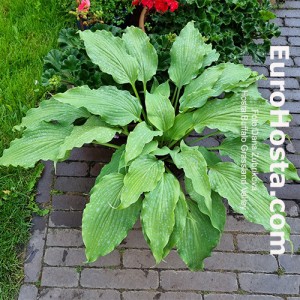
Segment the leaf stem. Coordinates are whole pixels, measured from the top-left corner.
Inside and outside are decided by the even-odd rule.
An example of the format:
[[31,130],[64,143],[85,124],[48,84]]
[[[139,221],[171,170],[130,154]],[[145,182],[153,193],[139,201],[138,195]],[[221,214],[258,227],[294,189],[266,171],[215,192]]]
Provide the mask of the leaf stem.
[[217,147],[208,147],[205,149],[210,150],[212,151],[221,149],[222,148],[215,146]]
[[123,135],[124,133],[127,137],[129,135],[128,128],[128,126],[121,127],[123,128]]
[[214,132],[201,137],[193,140],[188,144],[192,145],[195,144],[197,142],[207,138],[211,136],[217,135],[218,134],[222,132],[218,130]]
[[131,84],[134,92],[135,94],[135,95],[139,101],[139,102],[142,107],[142,114],[145,121],[147,120],[147,119],[142,103],[140,97],[136,88],[135,84]]
[[174,103],[175,99],[178,89],[177,85],[176,87],[173,95],[171,102],[174,107]]
[[120,147],[120,146],[109,143],[103,143],[99,144],[101,145],[109,147],[116,149],[119,149]]

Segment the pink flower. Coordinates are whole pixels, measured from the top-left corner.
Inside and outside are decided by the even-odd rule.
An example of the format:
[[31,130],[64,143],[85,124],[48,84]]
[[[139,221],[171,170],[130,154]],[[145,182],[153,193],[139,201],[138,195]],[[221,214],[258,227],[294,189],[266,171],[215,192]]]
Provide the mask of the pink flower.
[[90,0],[82,0],[78,7],[78,11],[83,11],[87,12],[89,10],[90,6]]

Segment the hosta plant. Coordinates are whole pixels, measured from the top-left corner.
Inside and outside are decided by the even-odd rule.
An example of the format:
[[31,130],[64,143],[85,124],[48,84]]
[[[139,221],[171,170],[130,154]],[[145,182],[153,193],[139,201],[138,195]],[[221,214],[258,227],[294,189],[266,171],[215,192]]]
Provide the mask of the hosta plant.
[[[128,27],[122,37],[115,37],[105,30],[93,32],[85,31],[80,33],[88,55],[102,72],[110,74],[121,89],[114,86],[102,86],[98,89],[91,89],[87,86],[77,87],[53,96],[50,100],[43,101],[39,107],[30,110],[16,129],[24,131],[22,137],[13,141],[0,160],[1,165],[31,167],[41,159],[57,162],[67,159],[71,150],[86,143],[93,143],[115,148],[111,161],[102,169],[90,194],[90,201],[83,213],[82,233],[86,249],[87,262],[92,262],[114,250],[126,236],[128,232],[140,218],[145,239],[149,245],[157,263],[166,257],[172,248],[176,248],[181,258],[192,271],[202,269],[204,260],[218,244],[224,228],[226,213],[222,198],[226,198],[231,207],[250,221],[264,226],[266,230],[271,230],[269,204],[272,199],[261,180],[257,179],[257,191],[249,189],[247,206],[241,204],[241,162],[239,153],[241,129],[241,94],[247,89],[247,125],[251,126],[251,108],[258,109],[257,120],[259,133],[259,172],[269,172],[269,145],[261,143],[269,133],[270,111],[272,107],[257,91],[256,81],[262,77],[242,65],[223,63],[210,67],[218,58],[218,54],[204,39],[191,21],[183,29],[173,44],[170,53],[169,81],[159,83],[155,78],[158,62],[157,54],[144,31],[134,27]],[[216,134],[225,136],[224,142],[217,148],[193,146],[194,142],[186,139],[194,130],[201,135],[200,140]],[[289,166],[285,174],[288,179],[299,179],[294,166],[286,160]],[[286,240],[290,240],[290,227],[286,223],[282,230]],[[251,186],[252,174],[248,168],[245,181]],[[232,158],[233,162],[222,162],[222,154]],[[121,135],[126,137],[126,144],[116,143]],[[205,128],[213,129],[212,133],[202,135]],[[249,169],[251,160],[247,159]],[[220,156],[215,152],[220,149]]]

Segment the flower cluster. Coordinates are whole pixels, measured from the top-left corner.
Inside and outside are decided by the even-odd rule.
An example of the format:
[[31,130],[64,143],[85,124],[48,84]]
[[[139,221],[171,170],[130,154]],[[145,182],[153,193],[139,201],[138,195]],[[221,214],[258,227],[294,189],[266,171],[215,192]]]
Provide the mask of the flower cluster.
[[133,0],[132,5],[136,6],[137,5],[141,4],[149,9],[154,9],[159,12],[163,12],[163,13],[169,10],[172,12],[173,12],[177,9],[179,5],[177,1],[175,0]]

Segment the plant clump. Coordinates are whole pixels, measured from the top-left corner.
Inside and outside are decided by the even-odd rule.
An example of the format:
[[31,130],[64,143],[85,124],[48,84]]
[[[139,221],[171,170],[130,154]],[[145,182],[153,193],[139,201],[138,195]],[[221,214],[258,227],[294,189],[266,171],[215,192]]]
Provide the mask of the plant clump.
[[[241,140],[241,116],[246,113],[245,124],[251,128],[251,109],[257,109],[258,148],[260,153],[258,160],[258,172],[268,172],[271,162],[269,157],[270,145],[263,143],[270,132],[270,122],[275,119],[270,113],[272,106],[258,93],[256,81],[263,77],[240,64],[218,63],[219,55],[205,39],[190,21],[175,39],[170,49],[170,65],[167,72],[169,79],[161,81],[156,78],[159,61],[157,52],[146,34],[140,28],[128,27],[120,38],[105,30],[79,32],[87,53],[93,63],[99,66],[101,72],[108,74],[116,83],[93,89],[87,86],[74,87],[63,93],[56,94],[49,100],[44,100],[38,108],[31,109],[15,129],[24,131],[22,137],[13,141],[0,159],[0,165],[32,167],[40,160],[51,160],[56,163],[67,159],[72,149],[90,143],[116,149],[110,162],[101,171],[90,194],[90,201],[83,213],[82,232],[88,263],[115,250],[140,217],[144,236],[157,263],[163,260],[175,246],[182,259],[191,270],[203,269],[205,259],[219,243],[225,225],[226,211],[222,198],[226,198],[231,208],[251,222],[263,225],[266,230],[274,231],[270,224],[271,212],[269,208],[272,199],[262,181],[256,177],[257,190],[253,191],[249,187],[247,204],[242,203],[241,171],[243,167],[245,184],[251,186],[252,178],[257,176],[251,173],[251,159],[247,159],[246,167],[240,158]],[[214,135],[221,135],[225,139],[218,147],[195,146],[197,140],[189,141],[185,139],[194,131],[198,132],[201,140]],[[295,167],[285,158],[288,167],[285,172],[286,179],[299,180]],[[241,105],[241,95],[247,90],[247,113],[237,108]],[[290,226],[286,223],[281,230],[286,240],[290,241]],[[124,144],[115,143],[121,135],[125,140]],[[223,156],[229,156],[233,162],[223,162]],[[276,206],[274,212],[284,215]],[[208,127],[213,132],[204,134]],[[274,169],[278,173],[282,173],[281,169]]]

